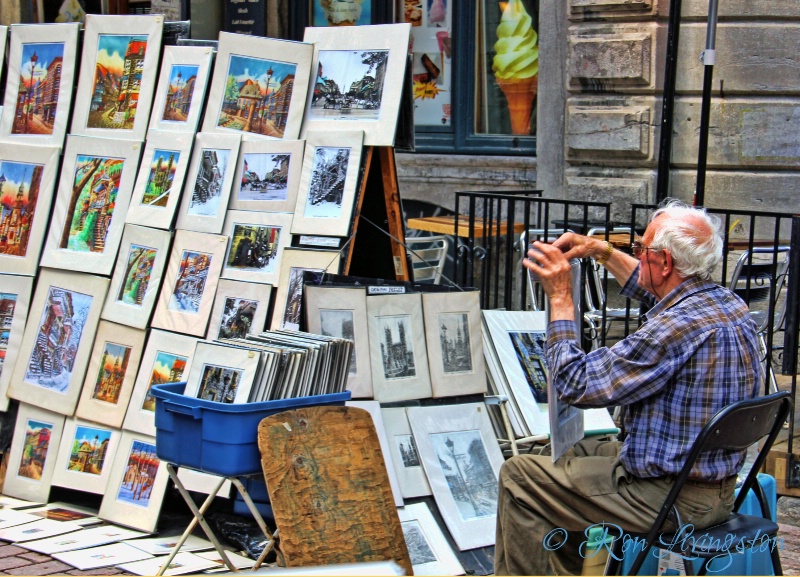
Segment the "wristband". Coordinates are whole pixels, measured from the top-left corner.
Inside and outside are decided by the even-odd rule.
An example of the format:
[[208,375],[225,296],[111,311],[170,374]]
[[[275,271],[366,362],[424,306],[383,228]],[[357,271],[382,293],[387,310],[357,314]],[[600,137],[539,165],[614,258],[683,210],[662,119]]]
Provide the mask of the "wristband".
[[597,264],[604,265],[608,260],[612,254],[614,250],[613,245],[608,241],[606,241],[606,246],[603,253],[600,257],[596,259]]

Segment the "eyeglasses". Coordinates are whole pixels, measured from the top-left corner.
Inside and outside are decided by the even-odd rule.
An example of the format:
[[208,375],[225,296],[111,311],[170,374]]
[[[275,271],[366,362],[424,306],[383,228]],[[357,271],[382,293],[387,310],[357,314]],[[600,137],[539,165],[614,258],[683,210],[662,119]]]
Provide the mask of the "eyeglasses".
[[643,244],[642,240],[638,240],[631,243],[631,248],[634,258],[641,259],[643,253],[650,251],[658,252],[664,249],[650,247]]

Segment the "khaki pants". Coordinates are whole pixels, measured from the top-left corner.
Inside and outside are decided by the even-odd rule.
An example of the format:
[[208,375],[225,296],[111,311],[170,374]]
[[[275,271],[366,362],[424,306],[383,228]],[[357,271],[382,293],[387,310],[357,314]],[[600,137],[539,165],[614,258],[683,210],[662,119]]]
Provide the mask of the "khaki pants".
[[[590,527],[602,523],[619,526],[625,533],[644,533],[650,529],[673,482],[673,478],[641,479],[634,477],[623,468],[619,460],[621,442],[590,440],[581,441],[554,464],[550,456],[520,455],[507,460],[500,471],[495,558],[495,574],[512,575],[581,574],[586,536],[584,532]],[[732,477],[719,485],[686,484],[677,503],[684,524],[692,524],[696,529],[708,527],[726,519],[732,510],[736,478]],[[619,531],[610,527],[609,535],[618,535]],[[640,549],[624,553],[634,556]],[[668,522],[664,529],[674,530]]]

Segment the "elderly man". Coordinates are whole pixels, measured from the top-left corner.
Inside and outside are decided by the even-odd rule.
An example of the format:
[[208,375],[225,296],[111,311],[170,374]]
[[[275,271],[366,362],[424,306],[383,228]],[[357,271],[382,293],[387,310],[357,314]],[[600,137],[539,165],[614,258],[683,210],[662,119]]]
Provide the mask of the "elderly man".
[[[633,258],[600,240],[567,233],[550,245],[536,241],[523,265],[537,272],[551,304],[546,356],[553,385],[562,400],[581,408],[625,405],[624,427],[628,436],[622,441],[583,440],[554,464],[549,456],[515,456],[504,464],[500,476],[495,565],[496,574],[580,574],[582,564],[581,547],[587,527],[601,523],[617,525],[627,532],[646,532],[652,524],[699,431],[716,412],[730,403],[755,396],[762,382],[755,325],[744,302],[728,290],[708,280],[723,253],[718,220],[705,212],[673,201],[655,212],[641,240],[633,243]],[[639,330],[612,346],[584,353],[578,345],[572,298],[569,259],[593,257],[623,284],[622,294],[653,305]],[[715,452],[701,455],[677,503],[683,521],[700,529],[727,519],[733,504],[736,475],[745,460],[743,452]]]

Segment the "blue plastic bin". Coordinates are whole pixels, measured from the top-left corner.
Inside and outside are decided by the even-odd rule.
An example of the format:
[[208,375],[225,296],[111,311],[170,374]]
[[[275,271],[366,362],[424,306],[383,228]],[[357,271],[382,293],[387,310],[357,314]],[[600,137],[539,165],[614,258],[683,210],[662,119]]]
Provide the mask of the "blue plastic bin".
[[156,399],[155,421],[156,429],[156,453],[160,460],[222,476],[242,476],[262,473],[257,437],[258,425],[262,419],[285,410],[322,405],[342,405],[351,398],[349,392],[253,403],[237,404],[220,403],[182,395],[186,383],[171,383],[152,386],[150,394]]

